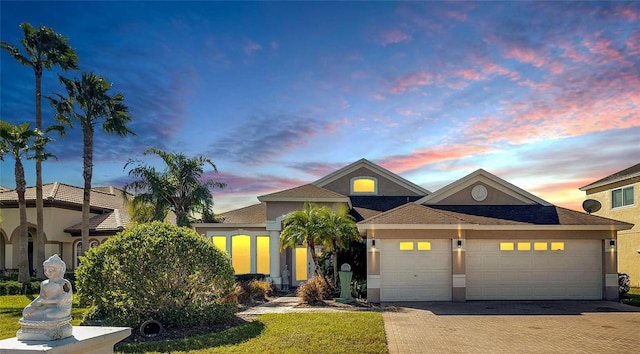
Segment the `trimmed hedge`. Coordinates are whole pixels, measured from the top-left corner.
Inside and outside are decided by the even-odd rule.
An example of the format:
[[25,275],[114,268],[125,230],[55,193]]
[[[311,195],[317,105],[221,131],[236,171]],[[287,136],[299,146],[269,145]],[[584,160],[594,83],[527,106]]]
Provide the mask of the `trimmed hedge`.
[[[0,281],[0,295],[19,295],[23,294],[23,284],[19,282],[10,280],[8,281]],[[30,285],[28,286],[27,290],[27,294],[39,294],[40,282],[38,281],[32,281]]]

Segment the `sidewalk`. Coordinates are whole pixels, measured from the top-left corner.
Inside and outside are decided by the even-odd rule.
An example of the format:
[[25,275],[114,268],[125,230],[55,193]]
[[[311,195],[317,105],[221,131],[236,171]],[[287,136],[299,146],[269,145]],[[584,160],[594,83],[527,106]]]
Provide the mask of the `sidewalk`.
[[289,294],[277,298],[266,303],[251,307],[237,313],[237,316],[246,320],[251,320],[260,315],[271,313],[288,313],[292,312],[303,313],[326,312],[357,311],[375,311],[375,307],[356,306],[343,304],[329,301],[324,305],[303,305],[301,299],[293,294]]

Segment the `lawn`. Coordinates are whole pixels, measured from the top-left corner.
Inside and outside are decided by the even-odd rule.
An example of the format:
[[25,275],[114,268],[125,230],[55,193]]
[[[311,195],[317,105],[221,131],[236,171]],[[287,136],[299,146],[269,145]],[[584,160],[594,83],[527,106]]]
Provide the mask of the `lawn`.
[[[176,340],[139,343],[119,343],[115,350],[120,353],[206,353],[258,353],[262,354],[277,353],[387,353],[386,341],[381,313],[365,312],[337,312],[335,313],[296,313],[263,315],[251,322],[217,333],[213,333]],[[18,323],[22,310],[35,296],[15,295],[11,296],[0,296],[0,339],[14,337],[20,327]],[[72,313],[72,325],[79,325],[81,318],[87,310],[74,302]]]
[[640,307],[640,288],[631,288],[629,292],[623,296],[622,300],[623,303],[628,304],[634,306]]

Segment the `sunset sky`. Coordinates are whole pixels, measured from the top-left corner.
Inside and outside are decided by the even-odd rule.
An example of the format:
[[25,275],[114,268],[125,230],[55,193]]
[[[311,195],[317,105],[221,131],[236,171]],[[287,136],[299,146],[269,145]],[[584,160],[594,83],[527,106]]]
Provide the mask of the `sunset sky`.
[[[142,152],[150,147],[212,158],[220,172],[206,175],[229,185],[225,190],[213,190],[216,213],[256,203],[258,196],[308,183],[364,157],[433,192],[480,167],[556,205],[579,209],[585,195],[577,188],[640,162],[640,2],[98,2],[18,2],[0,1],[0,39],[19,46],[20,22],[49,26],[66,37],[79,54],[81,71],[62,73],[75,78],[83,71],[93,71],[113,82],[112,93],[123,93],[133,119],[130,127],[137,135],[126,138],[105,135],[99,128],[96,134],[93,186],[122,185],[130,180],[123,165],[131,158],[157,163]],[[35,122],[33,70],[18,64],[4,51],[0,54],[1,66],[0,119],[14,123]],[[45,182],[57,181],[82,187],[82,137],[77,128],[50,146],[59,159],[43,164]],[[13,160],[7,157],[0,165],[0,185],[15,189]],[[43,96],[63,92],[55,71],[43,74]],[[35,164],[26,162],[27,185],[35,184]],[[53,111],[44,100],[43,113],[45,125],[53,124]]]

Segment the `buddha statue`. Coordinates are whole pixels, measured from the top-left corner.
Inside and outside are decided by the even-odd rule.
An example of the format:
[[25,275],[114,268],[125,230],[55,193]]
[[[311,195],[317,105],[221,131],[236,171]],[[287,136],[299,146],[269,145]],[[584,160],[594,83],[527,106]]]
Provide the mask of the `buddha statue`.
[[17,339],[30,340],[53,340],[65,338],[71,336],[72,327],[69,323],[71,316],[72,299],[73,295],[71,283],[63,277],[66,269],[66,265],[56,253],[44,262],[43,261],[44,272],[48,279],[41,283],[39,296],[24,308],[22,318],[19,322],[22,326],[17,335]]

